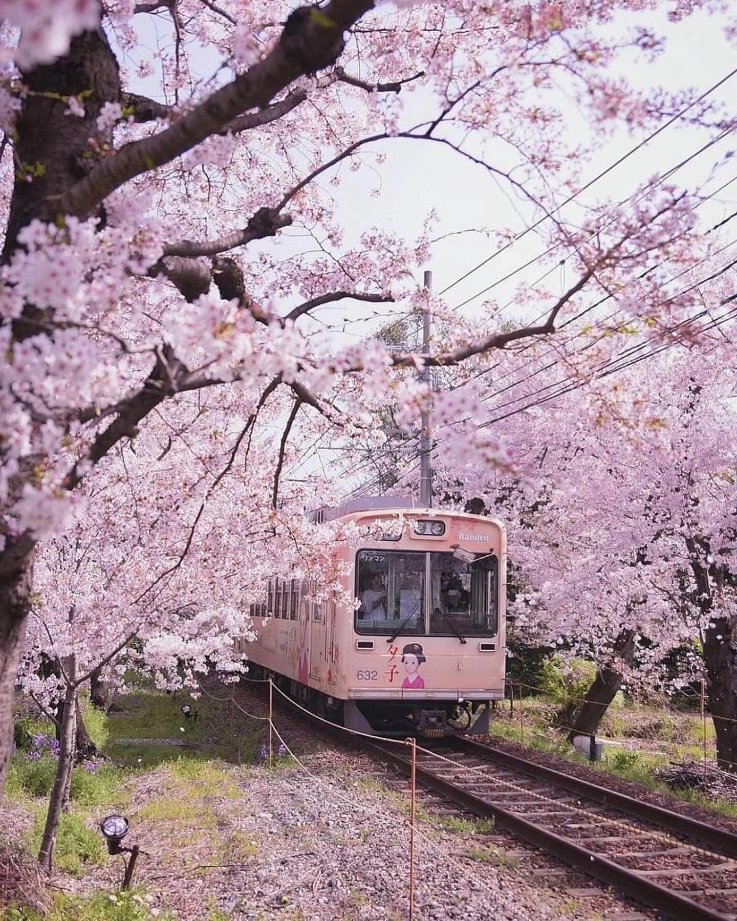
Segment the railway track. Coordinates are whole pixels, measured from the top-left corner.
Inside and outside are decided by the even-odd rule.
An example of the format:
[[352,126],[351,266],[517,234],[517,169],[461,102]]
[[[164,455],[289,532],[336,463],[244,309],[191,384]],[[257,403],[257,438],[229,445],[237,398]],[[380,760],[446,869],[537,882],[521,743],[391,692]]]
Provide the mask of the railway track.
[[[416,769],[417,781],[481,816],[492,816],[498,825],[583,872],[678,921],[737,921],[737,835],[531,762],[462,737],[417,748]],[[368,746],[409,774],[412,756],[393,745],[377,742]]]

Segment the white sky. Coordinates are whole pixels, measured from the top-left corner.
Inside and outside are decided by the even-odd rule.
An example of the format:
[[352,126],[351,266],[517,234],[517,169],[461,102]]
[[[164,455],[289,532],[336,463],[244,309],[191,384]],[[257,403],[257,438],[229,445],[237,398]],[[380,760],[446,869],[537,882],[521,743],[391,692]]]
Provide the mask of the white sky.
[[[361,232],[375,226],[413,240],[420,232],[428,210],[437,212],[437,235],[445,237],[434,245],[428,268],[433,271],[435,292],[440,292],[495,251],[486,232],[505,226],[519,234],[539,217],[530,204],[499,188],[483,169],[436,145],[401,140],[384,142],[368,149],[366,161],[371,163],[370,149],[388,155],[380,171],[381,194],[377,199],[370,194],[379,180],[379,172],[368,168],[356,173],[343,169],[344,183],[337,189],[331,188],[338,215],[347,230],[346,246],[356,242]],[[634,60],[634,53],[621,66],[644,88],[649,86],[677,90],[693,87],[695,97],[729,73],[737,62],[735,51],[723,37],[724,19],[699,13],[674,26],[663,13],[648,12],[626,17],[633,24],[644,25],[667,37],[666,51],[652,64]],[[581,205],[607,199],[617,201],[627,196],[637,184],[668,169],[698,149],[712,133],[676,125],[669,128],[561,212],[572,220],[583,213]],[[538,255],[544,247],[534,231],[448,292],[447,301],[452,308]],[[731,135],[676,174],[673,182],[692,189],[705,181],[717,162],[733,149],[734,139]],[[611,138],[595,153],[583,177],[584,183],[605,169],[649,133],[652,129],[631,134],[621,131]],[[402,305],[372,305],[344,302],[337,308],[326,309],[318,315],[328,322],[345,316],[366,317],[379,313],[386,318],[403,314]],[[737,207],[737,181],[698,211],[703,227],[711,226]],[[518,284],[535,280],[565,255],[559,251],[550,260],[539,262],[493,291],[501,304],[511,297]],[[737,75],[710,98],[733,116]],[[342,339],[346,344],[367,336],[381,321],[351,323]],[[153,49],[157,45],[153,29],[165,30],[161,20],[143,16],[142,36]],[[555,293],[564,291],[571,276],[558,266],[546,282]],[[714,190],[735,173],[729,161],[713,177],[706,190]],[[585,124],[569,101],[566,107],[572,130],[585,131]],[[420,111],[425,98],[403,94],[411,114]],[[471,316],[482,308],[483,296],[460,309]],[[218,63],[207,54],[202,60],[202,71],[212,73]],[[153,82],[131,88],[153,95]],[[277,245],[290,248],[300,241],[283,241]],[[725,228],[725,241],[731,238],[731,227]],[[407,126],[423,118],[406,119]],[[159,40],[169,41],[163,30]],[[274,240],[263,245],[273,248]],[[320,181],[329,182],[328,173]]]

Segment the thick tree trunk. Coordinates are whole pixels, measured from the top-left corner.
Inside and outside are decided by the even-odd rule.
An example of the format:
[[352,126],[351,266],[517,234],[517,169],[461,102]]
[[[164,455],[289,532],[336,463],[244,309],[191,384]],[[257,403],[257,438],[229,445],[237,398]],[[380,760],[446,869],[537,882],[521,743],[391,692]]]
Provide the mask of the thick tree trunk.
[[[57,829],[68,795],[74,761],[76,715],[78,688],[70,683],[67,687],[64,703],[64,716],[62,727],[59,756],[54,784],[50,798],[46,821],[39,856],[39,862],[44,870],[50,873],[52,868]],[[69,678],[73,681],[73,675],[68,672]],[[73,664],[70,664],[73,673]]]
[[612,660],[610,664],[599,669],[591,686],[586,694],[583,702],[570,723],[569,741],[573,741],[576,735],[590,735],[596,732],[609,706],[620,689],[622,681],[622,673],[616,669],[616,661],[630,665],[634,658],[636,634],[631,631],[622,631],[615,641]]
[[[90,142],[97,134],[96,121],[105,102],[116,102],[120,96],[120,82],[117,62],[101,30],[75,36],[67,55],[51,64],[37,67],[22,76],[28,90],[16,123],[13,147],[16,166],[16,175],[1,259],[7,263],[17,247],[19,231],[34,219],[55,222],[61,198],[94,164]],[[14,537],[7,534],[7,542],[0,554],[0,793],[3,789],[12,750],[13,699],[18,663],[29,611],[35,537],[27,532]],[[38,333],[39,310],[27,304],[22,316],[13,320],[13,339],[19,341]],[[30,458],[28,470],[21,469],[10,486],[15,493],[21,491],[24,480],[32,476],[36,461]],[[81,118],[68,115],[68,97],[73,95],[84,99],[85,116]]]
[[0,793],[3,788],[13,749],[13,712],[16,674],[24,642],[29,608],[29,599],[33,565],[33,560],[30,556],[23,570],[6,580],[0,580]]
[[99,709],[106,710],[109,704],[110,698],[110,689],[108,683],[102,678],[102,669],[98,668],[91,673],[90,680],[90,698],[92,705]]
[[86,760],[95,756],[98,752],[97,748],[88,733],[83,718],[81,708],[77,703],[76,709],[75,730],[75,757],[77,761]]
[[718,765],[724,770],[737,773],[737,617],[720,617],[711,619],[714,625],[705,631],[703,648],[707,679],[707,692],[708,706],[715,726]]

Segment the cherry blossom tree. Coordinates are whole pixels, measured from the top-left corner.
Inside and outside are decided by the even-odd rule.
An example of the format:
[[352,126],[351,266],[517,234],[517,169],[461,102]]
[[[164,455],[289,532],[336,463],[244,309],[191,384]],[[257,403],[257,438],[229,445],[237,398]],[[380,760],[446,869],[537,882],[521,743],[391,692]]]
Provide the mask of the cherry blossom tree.
[[[226,681],[242,675],[246,666],[241,644],[252,639],[261,619],[248,616],[251,606],[266,599],[265,581],[286,572],[311,582],[315,598],[333,590],[336,572],[333,546],[352,535],[338,524],[321,526],[319,538],[303,509],[312,499],[312,484],[274,477],[280,463],[287,473],[295,460],[277,444],[268,443],[268,432],[253,431],[251,449],[261,461],[254,471],[234,462],[235,427],[223,421],[253,409],[241,387],[179,401],[165,421],[154,419],[133,441],[117,447],[85,478],[69,529],[41,545],[37,553],[30,621],[19,677],[26,693],[59,721],[59,759],[40,851],[40,863],[51,871],[57,825],[68,792],[75,755],[75,723],[80,689],[95,672],[103,671],[109,684],[120,691],[130,671],[149,676],[160,689],[173,690],[185,687],[197,695],[201,678],[213,669]],[[274,500],[275,482],[290,500],[282,510]]]
[[[681,111],[715,130],[725,125],[707,104],[683,107],[688,94],[642,93],[610,75],[618,55],[654,56],[659,41],[638,23],[612,26],[613,14],[641,10],[641,0],[380,4],[367,0],[332,0],[320,6],[205,0],[34,0],[2,0],[2,193],[6,216],[0,297],[0,777],[4,777],[10,753],[12,692],[31,607],[38,544],[58,537],[81,513],[84,480],[99,466],[115,480],[121,467],[107,462],[151,425],[168,424],[170,441],[188,442],[177,419],[194,398],[211,416],[208,490],[219,486],[216,469],[228,436],[232,461],[250,451],[242,503],[247,507],[257,483],[272,511],[290,499],[279,487],[291,436],[307,417],[350,434],[370,426],[370,412],[390,393],[407,419],[427,395],[404,370],[418,367],[416,355],[392,352],[376,341],[345,348],[312,316],[331,305],[421,301],[411,275],[428,255],[428,235],[406,242],[371,227],[350,237],[339,207],[341,182],[346,172],[367,165],[375,176],[387,145],[441,149],[526,201],[546,222],[545,244],[566,246],[573,254],[567,289],[544,297],[545,312],[537,323],[505,328],[492,304],[484,317],[436,343],[426,363],[452,368],[528,338],[549,335],[589,291],[613,290],[648,269],[640,288],[659,285],[669,261],[689,259],[694,203],[674,188],[647,183],[611,217],[604,203],[573,223],[560,215],[560,200],[575,194],[590,146],[613,124],[640,129]],[[163,574],[201,546],[208,512],[184,498],[178,509],[192,516],[153,569]],[[49,602],[69,631],[102,615],[87,603],[82,575],[73,596]],[[265,459],[250,444],[255,421],[271,411],[278,400],[271,452]],[[582,144],[567,130],[561,88],[593,128]],[[232,388],[244,403],[230,422],[205,395]],[[170,602],[156,600],[158,615],[178,609],[188,596],[176,577]],[[505,454],[492,439],[479,447],[488,460]],[[149,463],[168,467],[172,449],[165,444]],[[101,535],[114,515],[99,501]],[[673,8],[677,17],[704,5],[693,0]],[[152,57],[146,29],[162,34]],[[96,659],[76,664],[76,684]],[[172,517],[171,482],[161,500]],[[112,541],[126,567],[123,536]],[[222,584],[222,605],[234,600]]]
[[[482,480],[489,501],[497,500],[510,526],[510,544],[525,581],[514,606],[519,627],[549,644],[596,661],[600,670],[585,699],[568,713],[564,724],[575,734],[594,732],[625,677],[630,685],[663,685],[662,664],[666,654],[682,646],[692,646],[691,670],[682,680],[705,676],[709,710],[715,723],[718,762],[729,771],[737,767],[735,690],[737,678],[733,639],[737,609],[734,555],[737,549],[734,432],[734,364],[730,346],[735,320],[731,309],[724,324],[705,317],[699,334],[690,345],[672,342],[670,348],[657,348],[653,339],[637,342],[635,364],[624,374],[616,372],[614,337],[606,341],[608,373],[569,390],[544,407],[532,406],[502,422],[500,436],[514,446],[514,477],[498,472],[490,481],[488,468],[467,464],[466,475],[476,488]],[[545,371],[536,377],[536,389],[544,388]],[[601,354],[584,360],[597,368]]]

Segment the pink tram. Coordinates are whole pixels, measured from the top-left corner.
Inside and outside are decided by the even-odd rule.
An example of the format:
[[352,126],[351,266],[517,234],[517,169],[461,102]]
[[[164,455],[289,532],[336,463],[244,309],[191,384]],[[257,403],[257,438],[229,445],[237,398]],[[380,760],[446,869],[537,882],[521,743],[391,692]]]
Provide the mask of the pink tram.
[[[438,735],[452,731],[487,732],[489,702],[503,697],[505,670],[506,545],[504,528],[498,520],[477,515],[401,505],[402,499],[362,499],[316,513],[316,521],[351,521],[371,534],[354,545],[336,543],[335,554],[346,574],[340,577],[343,590],[322,603],[313,603],[309,585],[293,579],[275,579],[269,583],[267,600],[250,608],[254,623],[266,617],[255,641],[240,646],[245,656],[301,703],[336,722],[368,733]],[[349,605],[339,598],[355,598]]]

